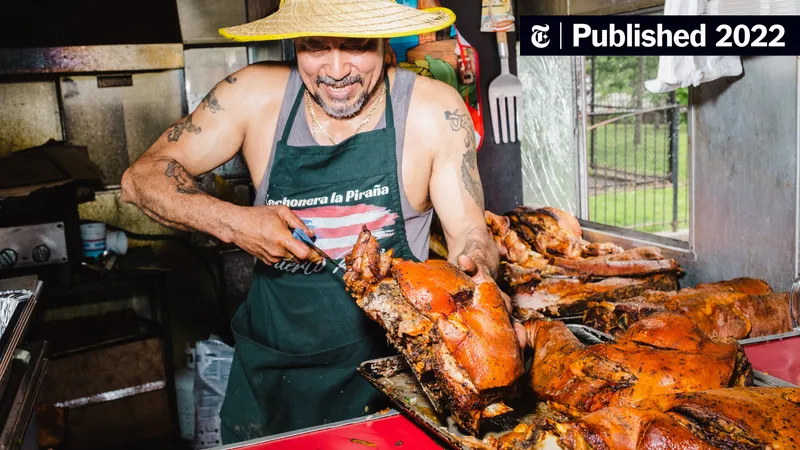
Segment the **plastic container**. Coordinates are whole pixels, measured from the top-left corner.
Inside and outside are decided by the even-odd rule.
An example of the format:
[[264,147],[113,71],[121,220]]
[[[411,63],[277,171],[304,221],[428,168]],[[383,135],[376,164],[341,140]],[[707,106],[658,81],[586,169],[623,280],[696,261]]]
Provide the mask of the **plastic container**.
[[118,255],[122,255],[126,254],[128,247],[128,242],[127,237],[125,233],[120,231],[108,231],[106,234],[106,246],[107,250],[114,253]]
[[87,258],[96,258],[103,254],[106,249],[106,225],[103,223],[98,223],[88,223],[80,225],[80,232],[83,245],[83,256]]
[[175,382],[179,422],[180,434],[182,439],[192,442],[194,439],[195,421],[194,394],[195,369],[195,349],[187,343],[185,347],[185,360],[186,366],[177,372],[175,376]]

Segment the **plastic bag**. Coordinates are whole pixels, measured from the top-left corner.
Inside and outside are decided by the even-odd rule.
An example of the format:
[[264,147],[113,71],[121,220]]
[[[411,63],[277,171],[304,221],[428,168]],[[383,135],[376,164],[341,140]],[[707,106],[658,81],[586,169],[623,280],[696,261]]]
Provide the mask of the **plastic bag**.
[[[655,93],[662,93],[672,91],[683,87],[694,86],[721,78],[741,75],[743,71],[740,56],[661,56],[659,60],[658,74],[656,79],[646,81],[645,86],[648,91]],[[703,0],[666,0],[665,5],[664,15],[698,15],[703,9]]]
[[195,347],[195,381],[194,386],[195,408],[195,416],[194,449],[203,449],[221,446],[221,430],[220,410],[224,400],[235,349],[214,338],[198,342]]

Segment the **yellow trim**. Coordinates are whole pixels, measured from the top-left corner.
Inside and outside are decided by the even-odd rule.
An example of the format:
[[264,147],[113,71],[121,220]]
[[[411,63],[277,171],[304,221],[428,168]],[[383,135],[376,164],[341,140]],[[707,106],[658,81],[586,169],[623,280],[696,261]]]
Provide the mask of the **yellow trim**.
[[217,31],[224,37],[239,42],[267,41],[272,40],[290,39],[302,37],[320,36],[354,38],[391,38],[417,35],[434,32],[444,29],[454,24],[456,20],[456,15],[450,9],[442,7],[437,7],[420,10],[426,12],[437,12],[442,11],[451,18],[444,25],[422,28],[418,30],[413,30],[401,32],[372,34],[350,33],[297,32],[278,34],[243,36],[236,35],[226,31],[233,27],[227,27],[221,28]]

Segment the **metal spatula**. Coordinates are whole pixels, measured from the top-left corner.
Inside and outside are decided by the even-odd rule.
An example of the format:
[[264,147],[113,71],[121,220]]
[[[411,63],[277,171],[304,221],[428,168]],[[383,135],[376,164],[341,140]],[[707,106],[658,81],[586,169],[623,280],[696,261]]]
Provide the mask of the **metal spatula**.
[[494,138],[495,142],[500,144],[502,135],[502,143],[515,142],[519,139],[519,130],[523,123],[523,101],[522,97],[523,91],[522,84],[518,77],[511,74],[509,68],[509,51],[506,32],[496,32],[501,65],[501,74],[490,83],[488,93]]

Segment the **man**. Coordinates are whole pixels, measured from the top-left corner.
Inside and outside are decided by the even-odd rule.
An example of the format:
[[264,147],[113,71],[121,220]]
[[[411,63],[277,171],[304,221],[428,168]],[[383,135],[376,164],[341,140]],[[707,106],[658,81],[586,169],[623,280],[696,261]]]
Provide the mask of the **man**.
[[[259,21],[220,31],[237,40],[295,39],[296,64],[253,64],[219,82],[192,113],[169,128],[122,177],[123,198],[159,222],[182,230],[197,230],[236,245],[258,258],[249,295],[231,323],[236,339],[236,353],[222,412],[223,440],[227,443],[355,417],[386,406],[385,398],[354,370],[361,361],[388,355],[384,337],[343,288],[340,269],[314,256],[311,249],[292,237],[292,229],[299,228],[316,238],[316,246],[340,260],[352,247],[363,224],[368,227],[384,249],[393,248],[397,258],[426,260],[433,208],[442,223],[452,261],[478,281],[497,276],[498,254],[484,223],[484,200],[477,165],[473,125],[460,94],[446,84],[383,64],[389,37],[420,34],[451,26],[454,14],[444,8],[422,11],[395,4],[393,0],[286,0],[275,14]],[[198,189],[193,178],[227,162],[241,149],[258,192],[254,207],[239,207],[213,198]]]

